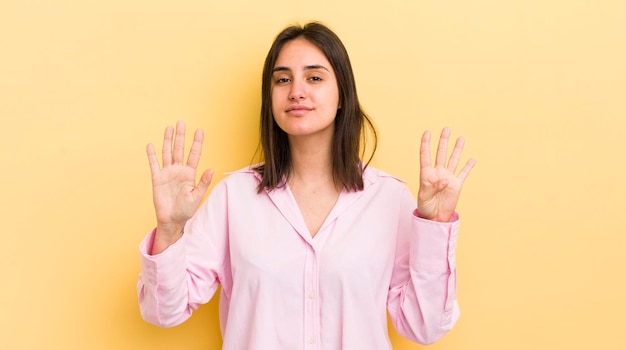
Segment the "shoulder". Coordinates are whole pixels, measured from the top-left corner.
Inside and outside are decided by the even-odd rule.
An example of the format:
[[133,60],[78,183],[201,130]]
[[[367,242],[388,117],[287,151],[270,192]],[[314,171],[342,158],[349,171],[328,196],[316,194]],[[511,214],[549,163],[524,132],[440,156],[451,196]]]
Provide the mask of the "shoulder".
[[235,198],[250,198],[256,196],[258,193],[257,189],[260,182],[260,175],[254,170],[254,166],[250,166],[233,171],[225,172],[223,173],[224,177],[218,181],[211,191],[209,199],[222,203],[225,200],[229,201]]
[[364,187],[364,191],[375,193],[385,193],[388,195],[402,195],[411,194],[410,190],[407,186],[407,181],[392,175],[376,168],[368,166],[363,173]]
[[363,178],[365,183],[371,185],[378,183],[388,184],[394,184],[404,186],[407,182],[404,180],[383,171],[374,167],[368,166],[363,173]]
[[372,200],[389,206],[389,208],[393,208],[395,203],[415,207],[415,200],[411,191],[404,180],[376,168],[371,167],[367,167],[363,173],[364,185],[364,194]]
[[222,181],[225,185],[229,186],[234,184],[239,185],[249,184],[257,187],[261,180],[261,175],[254,169],[258,166],[256,164],[233,171],[225,172],[225,177]]

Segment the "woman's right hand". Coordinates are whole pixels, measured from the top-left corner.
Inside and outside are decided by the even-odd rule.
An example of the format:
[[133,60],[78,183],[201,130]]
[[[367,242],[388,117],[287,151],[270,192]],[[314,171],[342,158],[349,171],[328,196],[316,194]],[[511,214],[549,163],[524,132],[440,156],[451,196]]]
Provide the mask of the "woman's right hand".
[[153,192],[153,200],[155,208],[157,221],[157,228],[151,254],[158,254],[164,250],[180,238],[185,224],[196,212],[210,184],[213,174],[213,170],[205,170],[196,186],[197,167],[199,162],[203,140],[203,132],[199,128],[195,133],[193,141],[186,164],[184,164],[185,124],[179,120],[175,130],[171,127],[166,128],[164,136],[162,153],[163,167],[159,165],[154,146],[150,143],[147,147],[147,153],[151,172]]

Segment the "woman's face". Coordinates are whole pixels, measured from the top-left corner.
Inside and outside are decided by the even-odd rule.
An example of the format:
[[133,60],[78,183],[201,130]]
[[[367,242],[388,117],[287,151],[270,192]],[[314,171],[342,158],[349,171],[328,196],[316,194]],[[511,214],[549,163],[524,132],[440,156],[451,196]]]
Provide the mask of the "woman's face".
[[299,38],[285,43],[278,56],[273,70],[271,88],[273,117],[281,129],[291,137],[310,136],[323,136],[332,138],[334,127],[334,122],[339,106],[339,94],[337,81],[334,71],[325,55],[317,46],[302,38]]

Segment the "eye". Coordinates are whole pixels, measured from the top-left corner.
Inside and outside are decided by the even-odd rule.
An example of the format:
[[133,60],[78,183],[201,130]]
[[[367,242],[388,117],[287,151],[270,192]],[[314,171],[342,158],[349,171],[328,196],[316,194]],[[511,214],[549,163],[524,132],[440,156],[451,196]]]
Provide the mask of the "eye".
[[275,83],[278,84],[282,84],[287,83],[291,80],[290,79],[286,77],[284,77],[276,79]]
[[309,78],[310,80],[315,82],[319,82],[323,80],[321,77],[317,76],[313,76]]

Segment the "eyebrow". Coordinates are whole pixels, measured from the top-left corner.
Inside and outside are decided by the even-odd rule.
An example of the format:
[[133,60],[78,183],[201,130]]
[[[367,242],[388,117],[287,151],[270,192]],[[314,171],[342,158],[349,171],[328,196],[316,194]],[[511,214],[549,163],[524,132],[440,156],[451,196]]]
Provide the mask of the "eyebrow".
[[[308,65],[304,67],[305,70],[309,70],[322,69],[327,71],[330,72],[330,70],[329,69],[322,65]],[[272,72],[285,71],[291,71],[291,69],[287,67],[283,66],[278,66],[274,68],[273,68]]]

